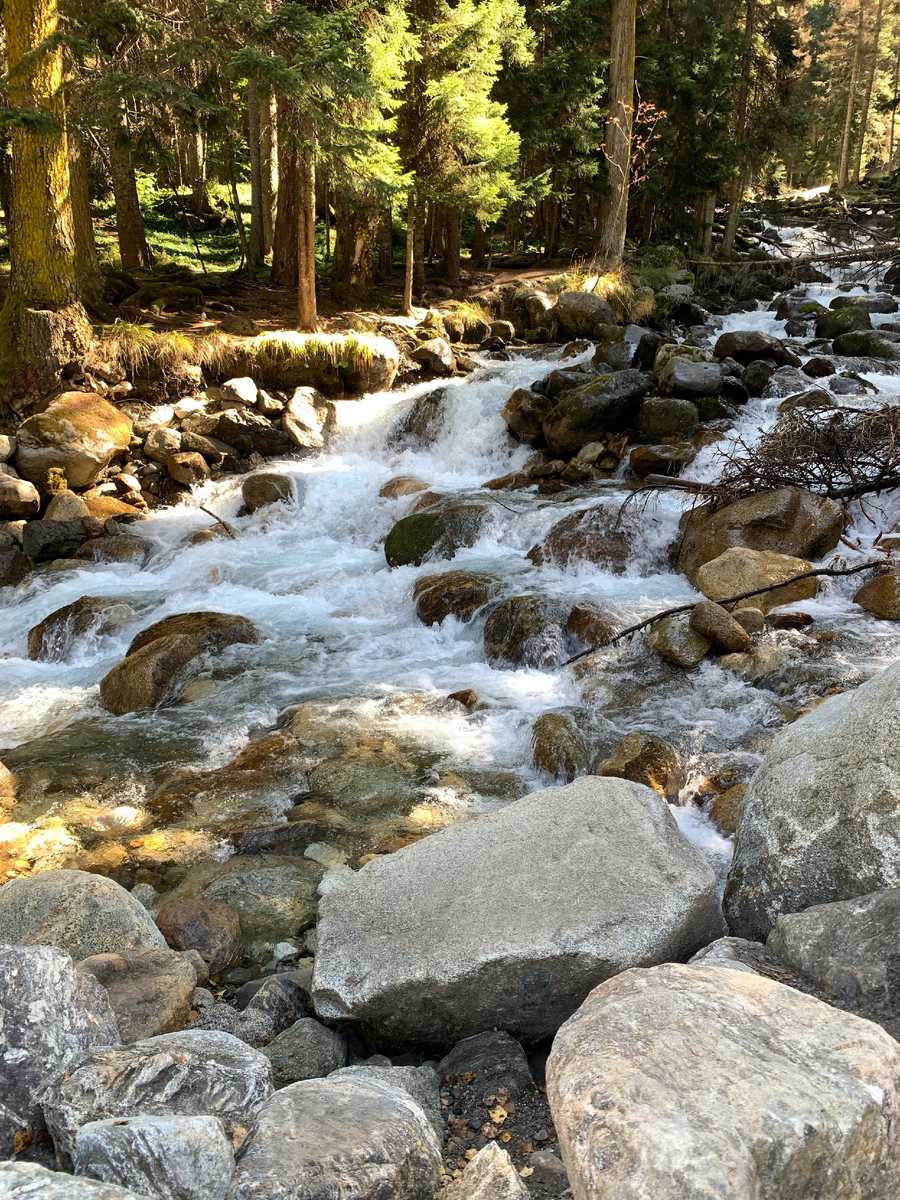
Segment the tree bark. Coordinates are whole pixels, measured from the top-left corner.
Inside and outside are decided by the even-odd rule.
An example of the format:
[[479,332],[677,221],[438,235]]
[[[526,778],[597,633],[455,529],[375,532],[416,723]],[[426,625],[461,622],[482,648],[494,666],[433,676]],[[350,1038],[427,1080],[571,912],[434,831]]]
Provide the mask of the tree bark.
[[[747,133],[747,120],[753,57],[753,41],[755,34],[756,0],[748,0],[745,25],[745,42],[738,98],[735,129],[735,137],[741,156],[743,143]],[[729,185],[727,214],[722,246],[722,257],[732,257],[740,214],[743,195],[748,175],[742,157],[741,166]]]
[[486,262],[486,243],[485,230],[481,221],[476,218],[474,230],[473,242],[471,260],[471,266],[476,269],[484,269]]
[[266,257],[273,250],[278,184],[278,156],[277,111],[273,95],[266,89],[260,91],[260,142],[263,242],[263,252]]
[[900,85],[900,47],[895,57],[892,85],[892,103],[889,142],[888,173],[892,174],[894,167],[894,153],[898,94],[898,85]]
[[179,140],[183,147],[184,168],[184,182],[188,185],[191,195],[191,211],[198,216],[212,211],[212,204],[207,182],[206,157],[206,138],[202,129],[198,126],[181,129]]
[[297,157],[295,148],[288,139],[287,118],[283,105],[279,104],[279,174],[276,218],[274,230],[271,280],[276,285],[296,287],[298,283],[298,253],[299,235],[297,197]]
[[416,194],[413,294],[417,300],[423,301],[425,294],[425,253],[426,231],[426,202],[420,190]]
[[848,93],[838,172],[838,187],[845,187],[848,181],[853,119],[863,38],[865,0],[860,0],[859,7],[857,36],[855,42]]
[[317,328],[316,279],[315,272],[315,224],[316,220],[315,201],[315,146],[308,131],[304,131],[307,135],[297,150],[298,268],[298,331],[315,332]]
[[631,157],[632,128],[634,107],[636,0],[612,0],[611,21],[610,104],[606,130],[604,149],[607,171],[607,191],[602,200],[596,259],[606,270],[618,270],[622,266],[627,226]]
[[393,263],[393,245],[392,208],[389,206],[382,212],[378,229],[378,273],[381,279],[390,279]]
[[265,234],[263,210],[263,192],[260,111],[260,91],[258,80],[254,77],[248,80],[247,98],[248,108],[248,146],[251,172],[251,202],[249,248],[251,262],[254,267],[262,265],[265,258]]
[[456,208],[448,205],[442,207],[444,215],[444,272],[450,284],[458,284],[460,275],[461,240],[460,221],[460,211]]
[[405,273],[402,315],[407,316],[412,316],[413,279],[415,256],[415,219],[416,209],[414,192],[410,191],[407,200],[407,219]]
[[143,217],[140,209],[126,115],[124,109],[119,108],[110,116],[107,127],[109,160],[115,203],[116,229],[122,267],[125,271],[135,268],[151,268],[153,260],[146,239]]
[[869,68],[860,119],[860,127],[854,160],[853,179],[854,184],[859,184],[862,167],[863,152],[868,122],[869,112],[879,51],[879,44],[882,26],[883,0],[878,0],[871,61]]
[[114,319],[114,313],[104,299],[105,279],[100,269],[91,215],[87,161],[83,140],[77,131],[70,129],[67,134],[71,199],[72,203],[75,273],[77,293],[88,311],[107,321]]
[[702,213],[700,247],[702,258],[711,256],[713,228],[715,221],[716,196],[714,192],[708,192],[704,200]]

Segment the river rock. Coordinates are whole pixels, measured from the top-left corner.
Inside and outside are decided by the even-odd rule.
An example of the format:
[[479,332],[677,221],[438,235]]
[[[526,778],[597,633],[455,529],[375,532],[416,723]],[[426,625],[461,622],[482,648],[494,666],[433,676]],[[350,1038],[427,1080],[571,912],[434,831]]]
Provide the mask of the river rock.
[[221,1121],[213,1116],[138,1116],[127,1119],[109,1119],[90,1122],[79,1128],[75,1141],[74,1163],[76,1175],[106,1181],[158,1200],[223,1200],[234,1173],[234,1152]]
[[96,954],[147,948],[165,948],[165,942],[147,910],[123,888],[112,880],[86,872],[66,869],[42,872],[30,877],[10,879],[0,890],[0,942],[25,946],[50,945],[66,950],[77,961]]
[[65,1169],[71,1169],[78,1130],[89,1122],[113,1118],[192,1115],[219,1117],[230,1138],[237,1126],[248,1127],[272,1093],[271,1072],[267,1058],[228,1033],[189,1029],[140,1041],[127,1046],[90,1050],[73,1060],[65,1074],[42,1085],[35,1096],[55,1144],[59,1161]]
[[637,370],[628,369],[610,374],[600,374],[591,383],[568,392],[558,400],[543,423],[543,433],[548,446],[554,454],[568,459],[584,446],[601,438],[607,433],[620,431],[635,422],[640,403],[649,389],[650,378]]
[[176,429],[164,426],[158,426],[149,432],[143,444],[143,451],[145,456],[152,461],[165,465],[171,456],[180,452],[182,444],[182,434]]
[[315,922],[318,884],[323,874],[321,866],[303,857],[236,855],[225,863],[203,863],[190,869],[184,881],[170,893],[169,900],[196,898],[204,902],[220,902],[228,904],[239,916],[246,953],[260,961],[265,961],[275,944],[297,936]]
[[96,563],[124,563],[137,565],[139,569],[146,561],[150,553],[150,546],[146,540],[136,535],[124,534],[91,539],[74,552],[73,558],[77,560],[83,559]]
[[532,761],[536,769],[571,783],[577,776],[588,774],[592,759],[591,749],[572,714],[556,710],[542,714],[533,724],[531,734]]
[[16,547],[9,549],[0,549],[0,588],[16,586],[28,578],[33,569],[33,561]]
[[617,324],[615,313],[608,301],[601,296],[586,292],[570,290],[561,293],[553,311],[553,315],[562,332],[571,338],[592,337],[595,326],[599,324],[610,325]]
[[851,331],[871,329],[872,325],[870,315],[864,309],[857,306],[848,306],[818,315],[816,319],[815,333],[817,338],[826,339],[832,339]]
[[252,511],[273,503],[292,500],[294,493],[294,482],[292,477],[274,472],[257,472],[250,475],[244,480],[241,490],[244,501]]
[[748,632],[724,607],[706,599],[695,605],[689,616],[689,624],[691,629],[727,652],[741,652],[748,649],[751,640]]
[[251,408],[256,404],[259,394],[259,389],[253,379],[248,376],[231,378],[221,385],[221,391],[224,399],[242,406]]
[[458,503],[435,509],[413,513],[397,522],[389,532],[384,545],[385,556],[390,566],[420,565],[424,560],[451,559],[459,549],[473,546],[480,534],[487,511],[483,505]]
[[848,307],[859,307],[870,313],[883,314],[896,313],[898,309],[898,302],[894,297],[885,293],[880,293],[873,295],[836,296],[830,303],[829,309],[837,309]]
[[321,448],[324,444],[324,428],[328,414],[328,402],[322,394],[312,387],[298,387],[294,391],[282,415],[282,424],[285,432],[296,447],[312,452]]
[[261,639],[259,632],[253,622],[244,617],[220,612],[195,612],[175,614],[161,619],[137,634],[130,644],[127,652],[129,656],[161,637],[188,636],[197,640],[204,650],[218,651],[229,645],[241,643],[257,644]]
[[93,1047],[118,1044],[119,1033],[106,991],[93,978],[76,970],[73,960],[65,951],[51,946],[0,945],[0,1070],[5,1084],[0,1102],[0,1155],[9,1158],[17,1148],[16,1137],[26,1139],[32,1130],[31,1095],[46,1076],[61,1072],[73,1057]]
[[486,573],[454,571],[439,575],[428,575],[420,577],[415,583],[413,593],[418,618],[427,625],[440,624],[450,614],[464,622],[470,620],[472,616],[500,591],[500,582]]
[[209,468],[203,456],[196,452],[189,451],[170,455],[166,461],[167,473],[172,479],[186,487],[192,487],[204,482],[209,476]]
[[699,568],[733,546],[759,551],[775,551],[779,554],[812,559],[820,558],[837,546],[842,530],[843,510],[837,502],[794,487],[785,487],[739,500],[712,513],[700,508],[683,520],[683,532],[676,567],[695,585]]
[[40,486],[44,484],[48,469],[55,468],[61,469],[69,488],[84,487],[94,482],[116,454],[128,449],[132,432],[132,420],[101,396],[93,393],[65,392],[51,402],[44,411],[25,420],[17,430],[16,466],[23,477]]
[[544,445],[543,425],[557,401],[552,396],[524,388],[514,390],[500,414],[512,434],[529,445],[535,446]]
[[850,357],[869,357],[888,360],[897,360],[900,356],[900,351],[884,337],[879,336],[878,331],[862,329],[845,333],[835,338],[832,349],[835,354]]
[[678,751],[664,740],[638,733],[634,733],[627,736],[612,752],[609,758],[600,765],[597,772],[600,776],[621,778],[650,787],[660,796],[674,800],[685,783],[685,772]]
[[[88,506],[82,498],[67,488],[54,493],[45,510],[44,519],[65,521],[69,520],[80,521],[86,516],[91,515]],[[0,487],[2,487],[2,478],[0,478]]]
[[850,900],[812,906],[804,911],[780,916],[767,940],[767,948],[780,960],[812,979],[840,1007],[853,1006],[872,1019],[898,1021],[900,1017],[900,990],[897,979],[898,949],[900,942],[900,888],[891,888]]
[[876,1026],[769,979],[721,966],[668,964],[645,971],[630,971],[599,986],[557,1035],[548,1065],[548,1094],[575,1200],[646,1200],[650,1197],[714,1197],[718,1200],[808,1200],[811,1196],[880,1200],[892,1193],[900,1158],[900,1135],[894,1115],[900,1099],[900,1046]]
[[485,656],[490,665],[518,667],[530,667],[542,669],[558,665],[568,657],[569,651],[565,626],[567,617],[564,606],[554,599],[539,595],[512,596],[500,602],[487,618],[483,636]]
[[[709,599],[717,601],[755,589],[784,581],[811,569],[811,564],[801,559],[770,551],[757,551],[734,546],[701,566],[697,572],[697,586]],[[739,601],[736,607],[745,605],[759,609],[765,613],[776,607],[814,597],[817,590],[817,578],[804,579]]]
[[146,948],[98,954],[80,960],[79,969],[89,973],[107,990],[123,1043],[129,1043],[160,1034],[179,1031],[187,1025],[192,1007],[193,995],[198,982],[196,969],[188,956],[167,949]]
[[[323,1019],[359,1019],[389,1037],[442,1042],[498,1026],[517,1036],[545,1036],[553,1032],[597,982],[631,966],[687,957],[723,932],[714,875],[703,855],[680,833],[663,801],[651,789],[622,780],[585,777],[566,787],[543,790],[494,812],[440,831],[392,855],[376,859],[329,890],[320,902],[313,990],[315,1009]],[[490,913],[490,937],[485,937],[485,914]]]
[[710,818],[713,822],[722,832],[732,835],[736,833],[745,801],[748,785],[743,783],[735,785],[716,796],[710,810]]
[[697,407],[691,400],[675,397],[649,397],[642,402],[638,417],[638,426],[641,437],[648,442],[657,443],[671,442],[680,438],[688,436],[699,422],[699,413]]
[[169,946],[177,951],[196,950],[207,964],[211,978],[218,979],[242,958],[243,948],[240,920],[236,911],[225,903],[185,897],[181,899],[167,900],[160,908],[156,916],[156,924]]
[[881,574],[876,576],[856,592],[853,598],[854,602],[867,611],[882,619],[900,620],[900,577],[888,574]]
[[28,519],[35,516],[40,508],[40,495],[34,484],[23,479],[16,478],[0,472],[0,518],[13,520]]
[[81,521],[33,520],[26,523],[23,529],[22,544],[24,553],[34,561],[44,561],[60,558],[72,557],[87,539],[88,535]]
[[74,602],[54,611],[28,631],[28,657],[34,661],[57,662],[66,658],[74,642],[90,634],[101,635],[110,632],[135,615],[129,606],[107,598],[83,596]]
[[681,355],[670,358],[658,375],[658,384],[660,392],[664,395],[687,397],[700,396],[716,396],[721,393],[724,375],[722,368],[718,363],[692,362]]
[[309,980],[307,975],[298,971],[283,973],[270,978],[263,983],[245,1005],[233,1029],[235,1035],[255,1047],[260,1048],[289,1029],[299,1020],[314,1016],[308,989]]
[[378,492],[380,498],[396,499],[428,490],[428,485],[424,480],[411,476],[397,476],[387,481]]
[[436,1070],[432,1064],[426,1063],[419,1067],[378,1065],[378,1061],[369,1060],[353,1066],[343,1067],[331,1073],[335,1079],[372,1079],[406,1091],[424,1112],[437,1136],[442,1142],[445,1134],[445,1124],[440,1094],[440,1082],[444,1073]]
[[533,564],[539,566],[549,562],[563,569],[578,561],[592,562],[615,575],[624,575],[633,547],[635,530],[628,520],[617,521],[613,512],[604,506],[597,506],[568,515],[552,526],[541,542],[529,550],[527,557]]
[[436,374],[445,376],[452,375],[456,367],[455,356],[449,343],[444,338],[438,337],[424,342],[411,352],[410,357]]
[[148,1200],[133,1192],[115,1185],[86,1178],[78,1178],[56,1170],[50,1170],[32,1162],[15,1161],[11,1162],[0,1162],[0,1199],[5,1200]]
[[432,1200],[438,1191],[440,1175],[440,1144],[423,1111],[405,1091],[373,1079],[328,1078],[298,1082],[277,1092],[261,1111],[244,1146],[229,1195],[230,1200],[330,1200],[337,1195],[362,1200]]
[[159,706],[174,696],[184,668],[203,652],[203,646],[197,638],[185,635],[156,638],[115,665],[100,682],[100,702],[107,711],[121,715]]
[[900,788],[896,749],[900,739],[900,667],[899,663],[879,673],[853,691],[833,696],[778,734],[748,787],[725,902],[731,931],[737,935],[763,941],[781,914],[802,911],[813,905],[850,899],[900,884],[900,816],[892,798]]
[[327,1076],[346,1065],[348,1053],[345,1039],[338,1033],[330,1030],[314,1019],[303,1018],[278,1035],[261,1049],[272,1065],[274,1084],[277,1090],[299,1081]]
[[779,339],[760,331],[735,331],[721,335],[716,342],[714,352],[720,358],[731,358],[742,365],[746,365],[755,360],[770,360],[779,366],[790,365],[798,365],[798,361]]
[[460,1177],[449,1184],[441,1194],[443,1200],[528,1200],[530,1194],[521,1179],[507,1151],[501,1148],[496,1141],[489,1141],[468,1164]]
[[656,621],[643,635],[648,644],[666,660],[684,668],[693,668],[699,664],[711,648],[712,643],[706,638],[690,627],[689,617],[676,615]]

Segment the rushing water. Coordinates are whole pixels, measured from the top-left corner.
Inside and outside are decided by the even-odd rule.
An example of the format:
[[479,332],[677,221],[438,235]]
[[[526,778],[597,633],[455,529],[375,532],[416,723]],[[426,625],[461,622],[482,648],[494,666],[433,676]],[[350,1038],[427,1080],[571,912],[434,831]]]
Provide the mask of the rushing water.
[[[755,686],[709,659],[691,673],[664,664],[641,640],[602,651],[590,670],[508,670],[487,666],[482,647],[483,617],[427,629],[416,617],[411,593],[417,576],[460,566],[499,576],[507,595],[525,592],[601,602],[627,623],[696,596],[686,579],[671,572],[667,552],[686,498],[667,491],[641,512],[642,539],[624,577],[584,562],[569,570],[532,566],[524,555],[561,517],[600,500],[614,511],[630,490],[601,483],[551,497],[528,491],[486,493],[482,482],[522,466],[531,452],[510,440],[499,414],[512,390],[548,373],[559,350],[536,362],[531,355],[487,362],[466,379],[339,403],[339,427],[327,450],[315,459],[268,464],[297,478],[297,500],[239,518],[241,479],[230,478],[198,489],[191,503],[155,513],[140,528],[154,548],[146,568],[112,564],[45,574],[4,597],[1,643],[0,757],[26,781],[27,809],[16,817],[46,825],[71,797],[95,789],[124,823],[174,770],[221,767],[260,732],[284,726],[296,704],[328,700],[334,725],[393,741],[419,755],[421,796],[456,812],[493,806],[546,783],[531,765],[530,732],[539,714],[568,705],[593,708],[601,741],[610,747],[631,731],[652,732],[674,743],[689,766],[689,781],[675,816],[722,870],[731,847],[703,815],[702,779],[728,769],[736,782],[752,773],[774,732],[813,698],[858,682],[900,655],[896,627],[864,613],[850,602],[858,581],[828,581],[804,607],[816,620],[807,632],[767,633],[765,640],[790,651],[776,676]],[[251,617],[265,636],[259,645],[239,645],[202,660],[189,700],[158,710],[114,718],[99,707],[98,681],[122,657],[136,631],[169,614],[212,608]],[[381,544],[388,530],[410,508],[411,498],[381,499],[379,489],[397,475],[418,476],[435,491],[488,504],[491,515],[478,542],[448,563],[388,569]],[[125,601],[135,614],[110,635],[85,637],[64,663],[37,663],[26,658],[26,632],[46,615],[85,594]],[[443,427],[431,445],[404,449],[390,435],[412,401],[434,387],[449,387]],[[751,441],[773,423],[782,396],[750,401],[726,436]],[[876,527],[857,508],[850,537],[865,547],[900,514],[875,501],[868,506]],[[229,519],[241,530],[239,539],[189,544],[190,535],[210,525],[201,503]],[[771,311],[724,317],[722,330],[756,328],[785,336]],[[691,477],[715,478],[721,449],[705,447],[689,470]],[[900,394],[900,378],[871,373],[880,400]],[[481,701],[472,714],[442,698],[468,687]],[[276,819],[293,801],[289,789],[277,795],[269,816]],[[807,288],[827,304],[837,286]],[[841,545],[838,555],[851,562],[855,553]]]

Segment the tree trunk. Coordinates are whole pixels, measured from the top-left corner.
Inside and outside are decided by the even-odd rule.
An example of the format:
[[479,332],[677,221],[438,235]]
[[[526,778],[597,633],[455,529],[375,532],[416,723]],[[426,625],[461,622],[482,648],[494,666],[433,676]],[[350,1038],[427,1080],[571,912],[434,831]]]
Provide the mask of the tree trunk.
[[853,183],[859,184],[862,165],[863,153],[868,121],[869,112],[878,58],[880,37],[882,24],[883,0],[878,0],[871,61],[869,69],[860,120],[860,127],[854,162],[853,175]]
[[457,208],[450,206],[442,206],[444,217],[444,272],[450,284],[458,284],[460,275],[461,240],[460,221],[460,214]]
[[846,187],[848,180],[854,110],[863,38],[865,0],[860,0],[859,5],[858,26],[850,77],[838,172],[838,187]]
[[299,235],[297,197],[297,157],[295,148],[288,140],[287,118],[282,105],[279,105],[279,176],[276,219],[274,228],[271,282],[276,285],[294,287],[298,286],[298,255]]
[[231,139],[228,135],[225,140],[226,152],[226,166],[232,201],[233,213],[244,260],[250,272],[251,278],[256,277],[250,257],[249,244],[244,224],[234,169],[234,159]]
[[484,269],[486,262],[486,240],[484,227],[481,221],[476,219],[474,229],[473,243],[471,259],[471,266],[476,269]]
[[203,130],[198,126],[182,128],[178,141],[183,148],[183,155],[179,153],[179,162],[183,156],[184,164],[183,180],[191,190],[191,211],[198,216],[212,211],[212,204],[207,182],[206,159],[206,139]]
[[260,138],[263,250],[265,257],[273,250],[278,180],[278,158],[277,113],[274,96],[265,88],[260,93]]
[[116,228],[122,268],[126,271],[135,268],[151,268],[153,260],[146,239],[144,224],[139,203],[126,115],[123,108],[115,111],[108,120],[108,149],[115,204]]
[[420,191],[416,191],[415,224],[414,269],[413,295],[418,300],[423,302],[425,294],[425,253],[426,231],[426,202]]
[[714,192],[708,192],[703,203],[700,245],[701,257],[709,258],[711,254],[713,230],[715,219],[716,196]]
[[406,316],[412,316],[413,279],[415,256],[415,194],[411,191],[408,196],[407,203],[407,217],[405,275],[402,314]]
[[248,80],[247,98],[248,110],[248,144],[251,180],[251,201],[249,247],[251,262],[254,267],[262,265],[265,258],[265,234],[263,210],[263,193],[260,113],[260,91],[258,80],[254,77]]
[[597,258],[606,270],[618,270],[622,266],[627,226],[631,155],[632,127],[634,108],[636,0],[612,0],[611,21],[610,106],[606,129],[604,152],[607,168],[607,190],[601,205]]
[[77,292],[88,311],[107,321],[114,319],[114,313],[104,299],[105,280],[100,268],[91,216],[87,160],[83,141],[79,133],[70,129],[67,136],[73,225],[75,275]]
[[747,169],[743,162],[742,144],[747,134],[747,118],[753,57],[753,41],[755,33],[756,0],[747,0],[743,57],[736,118],[735,137],[743,163],[729,185],[727,214],[722,246],[722,257],[732,257],[735,238],[739,220],[744,189],[747,178]]
[[889,143],[888,174],[892,174],[894,167],[894,154],[898,91],[898,85],[900,85],[900,48],[898,48],[894,64],[892,87],[892,102]]
[[393,241],[392,218],[392,209],[390,206],[382,212],[378,229],[378,274],[383,279],[390,279],[393,263]]
[[298,331],[316,332],[317,327],[316,281],[315,270],[315,225],[316,221],[315,200],[315,148],[310,136],[307,136],[298,148],[297,155],[298,260]]

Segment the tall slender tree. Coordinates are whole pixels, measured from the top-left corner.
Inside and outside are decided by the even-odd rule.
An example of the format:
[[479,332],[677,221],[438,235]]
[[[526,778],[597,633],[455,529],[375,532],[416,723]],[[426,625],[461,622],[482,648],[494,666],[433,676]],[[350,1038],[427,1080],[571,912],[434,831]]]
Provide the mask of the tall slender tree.
[[636,0],[612,0],[612,21],[609,85],[610,99],[603,154],[606,166],[606,188],[601,200],[595,262],[607,270],[619,270],[622,265],[626,237],[631,164],[632,129],[634,112]]

